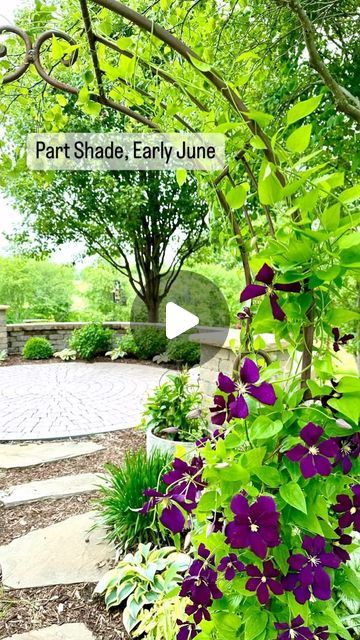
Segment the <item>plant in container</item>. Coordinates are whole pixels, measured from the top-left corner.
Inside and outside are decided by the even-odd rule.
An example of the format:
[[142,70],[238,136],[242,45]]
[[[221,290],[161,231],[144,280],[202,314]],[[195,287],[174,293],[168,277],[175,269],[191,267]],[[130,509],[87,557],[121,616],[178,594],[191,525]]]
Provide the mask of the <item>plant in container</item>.
[[196,385],[190,383],[188,370],[184,370],[176,375],[170,375],[166,382],[156,388],[154,392],[147,400],[141,426],[146,429],[148,455],[155,447],[164,451],[174,452],[179,443],[188,451],[194,451],[196,441],[209,434],[209,425],[201,408],[202,400],[202,395]]

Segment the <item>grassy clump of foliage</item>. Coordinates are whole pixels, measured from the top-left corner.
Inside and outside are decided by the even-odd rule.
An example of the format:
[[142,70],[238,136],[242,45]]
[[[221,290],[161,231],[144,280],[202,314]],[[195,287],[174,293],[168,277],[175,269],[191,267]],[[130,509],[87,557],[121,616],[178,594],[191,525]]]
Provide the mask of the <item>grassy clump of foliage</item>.
[[53,356],[53,349],[50,342],[46,338],[40,337],[33,337],[29,338],[24,346],[22,354],[25,360],[39,360],[48,359]]
[[147,543],[151,541],[155,544],[161,543],[171,540],[171,536],[158,526],[153,513],[142,515],[136,510],[141,509],[145,502],[144,491],[149,488],[158,487],[161,492],[167,487],[161,478],[172,457],[156,450],[148,457],[144,448],[139,450],[127,452],[122,463],[119,467],[110,463],[106,465],[107,476],[105,482],[100,487],[101,496],[95,503],[101,525],[106,528],[108,539],[116,544],[122,549],[134,548],[139,542]]
[[69,344],[70,349],[74,349],[80,357],[86,360],[92,360],[96,355],[105,354],[111,345],[113,335],[111,330],[103,327],[99,324],[93,323],[74,330],[70,339]]

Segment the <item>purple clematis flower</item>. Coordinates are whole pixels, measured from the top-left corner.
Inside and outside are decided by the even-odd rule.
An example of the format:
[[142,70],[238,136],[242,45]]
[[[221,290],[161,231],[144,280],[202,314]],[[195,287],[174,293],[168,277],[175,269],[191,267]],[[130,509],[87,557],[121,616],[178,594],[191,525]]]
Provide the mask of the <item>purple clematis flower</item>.
[[[217,428],[210,434],[203,437],[196,441],[195,445],[199,448],[201,448],[205,446],[207,442],[210,442],[212,448],[215,448],[217,440],[226,438],[225,437],[225,431],[222,429]],[[221,395],[220,397],[224,400]],[[225,405],[225,400],[224,402],[224,407]]]
[[332,470],[332,465],[329,458],[334,458],[338,455],[339,447],[334,437],[320,442],[319,441],[324,432],[322,427],[310,422],[300,431],[300,436],[307,446],[300,444],[297,445],[287,452],[286,455],[291,461],[296,462],[300,461],[300,466],[301,472],[304,478],[311,478],[317,474],[324,476],[329,476]]
[[331,596],[330,577],[323,567],[327,567],[337,569],[340,565],[340,559],[332,552],[326,552],[325,547],[326,541],[322,536],[318,535],[312,537],[305,535],[303,541],[302,547],[307,554],[292,554],[288,559],[289,568],[295,573],[290,573],[282,579],[282,583],[286,591],[293,591],[295,598],[299,604],[303,604],[311,598],[312,594],[317,598],[321,600],[328,600]]
[[329,637],[328,626],[320,626],[315,629],[314,634],[313,636],[314,640],[328,640]]
[[341,562],[346,562],[350,560],[350,556],[348,552],[344,549],[343,549],[341,545],[347,546],[352,544],[352,537],[348,534],[344,534],[341,528],[337,527],[334,532],[339,536],[337,540],[332,540],[332,550],[335,555],[337,555]]
[[355,531],[360,532],[360,485],[353,485],[351,488],[353,493],[353,497],[343,494],[337,495],[337,503],[333,506],[333,510],[337,513],[343,514],[339,518],[339,526],[341,529],[345,529],[352,525],[353,525]]
[[218,571],[225,572],[225,579],[229,581],[233,580],[237,572],[241,572],[245,570],[245,566],[238,558],[235,553],[230,553],[229,555],[222,558],[218,566]]
[[247,590],[256,592],[259,603],[263,605],[268,603],[270,598],[270,591],[276,595],[281,595],[285,592],[282,584],[275,579],[280,575],[278,570],[276,570],[271,560],[264,561],[262,572],[254,565],[249,565],[245,568],[249,578],[245,586]]
[[255,277],[255,280],[264,284],[250,284],[245,287],[240,296],[240,303],[269,293],[271,307],[274,319],[282,321],[287,317],[278,303],[278,296],[274,291],[281,291],[297,293],[301,292],[301,286],[300,282],[286,283],[282,284],[278,283],[274,284],[275,272],[270,266],[265,263]]
[[353,459],[359,458],[360,452],[360,433],[357,433],[350,436],[336,438],[336,441],[339,447],[338,453],[335,457],[334,462],[334,466],[341,464],[342,468],[344,474],[348,474],[351,471],[353,463]]
[[208,537],[211,533],[218,532],[223,532],[225,527],[226,521],[223,513],[221,512],[213,512],[211,513],[213,514],[206,519],[210,522],[209,523],[207,530],[207,535]]
[[313,634],[311,630],[307,627],[303,626],[304,622],[303,618],[299,615],[291,621],[290,625],[286,623],[274,623],[275,628],[279,631],[281,631],[278,636],[278,640],[313,640]]
[[202,479],[203,461],[200,456],[194,456],[190,464],[178,458],[175,458],[172,464],[173,468],[171,471],[163,475],[163,479],[166,484],[176,490],[176,494],[184,496],[186,500],[193,502],[197,501],[200,493],[205,488],[206,484]]
[[250,395],[262,403],[268,405],[274,405],[276,401],[276,395],[273,387],[270,383],[263,382],[258,385],[254,385],[259,379],[259,369],[254,361],[245,358],[240,371],[239,381],[234,381],[229,377],[223,373],[219,373],[218,382],[218,388],[224,393],[228,394],[227,400],[222,396],[218,395],[214,397],[215,406],[209,410],[214,414],[211,419],[214,424],[222,424],[227,420],[234,418],[246,418],[249,412],[245,397],[246,395]]
[[[213,599],[220,599],[223,594],[218,588],[216,582],[217,578],[217,574],[214,567],[214,558],[204,544],[200,544],[198,551],[199,558],[195,559],[190,566],[187,574],[182,584],[180,592],[180,597],[189,597],[195,605],[200,605],[205,608],[211,606]],[[198,619],[194,621],[198,624]]]
[[196,624],[200,623],[202,619],[209,621],[211,620],[211,616],[207,608],[200,604],[188,604],[185,608],[185,612],[188,616],[193,615],[194,620]]
[[227,526],[225,532],[227,537],[226,541],[231,547],[236,549],[249,547],[254,554],[263,559],[266,557],[268,547],[274,547],[280,544],[279,531],[279,514],[276,509],[276,504],[273,498],[268,496],[261,496],[250,506],[247,499],[243,494],[238,494],[233,497],[230,507],[236,517]]
[[196,503],[190,502],[183,495],[170,492],[167,495],[153,489],[146,489],[143,494],[151,499],[144,504],[140,512],[140,513],[144,515],[161,503],[164,502],[164,507],[161,514],[160,519],[163,525],[175,534],[181,532],[185,526],[185,517],[182,509],[189,513],[196,507]]
[[199,634],[200,630],[196,628],[196,624],[188,621],[184,622],[177,618],[177,624],[180,628],[177,635],[177,640],[192,640]]
[[340,346],[345,344],[349,341],[354,338],[354,335],[350,333],[351,334],[344,334],[344,335],[340,337],[340,333],[339,328],[333,328],[332,330],[333,338],[334,336],[333,349],[336,353],[340,350]]

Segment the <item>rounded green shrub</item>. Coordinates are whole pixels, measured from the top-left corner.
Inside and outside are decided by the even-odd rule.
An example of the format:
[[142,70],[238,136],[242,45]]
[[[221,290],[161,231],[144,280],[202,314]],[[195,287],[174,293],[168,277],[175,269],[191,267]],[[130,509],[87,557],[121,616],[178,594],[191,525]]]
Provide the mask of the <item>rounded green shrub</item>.
[[175,362],[180,362],[192,366],[200,362],[200,345],[192,342],[185,338],[178,338],[170,341],[169,342],[166,353],[170,361]]
[[154,327],[140,327],[132,330],[134,340],[138,350],[137,354],[140,359],[149,360],[153,359],[153,357],[166,351],[168,343],[164,329],[158,329]]
[[40,337],[32,337],[27,340],[24,346],[22,354],[26,360],[37,360],[48,359],[53,356],[53,349],[50,342],[46,338]]
[[69,344],[70,349],[75,350],[80,357],[86,360],[91,360],[97,355],[104,355],[107,350],[111,347],[113,335],[111,330],[103,327],[101,324],[92,323],[81,328],[74,330],[70,339]]
[[118,348],[128,356],[134,357],[138,357],[138,348],[133,335],[131,331],[127,331],[120,339],[118,344]]

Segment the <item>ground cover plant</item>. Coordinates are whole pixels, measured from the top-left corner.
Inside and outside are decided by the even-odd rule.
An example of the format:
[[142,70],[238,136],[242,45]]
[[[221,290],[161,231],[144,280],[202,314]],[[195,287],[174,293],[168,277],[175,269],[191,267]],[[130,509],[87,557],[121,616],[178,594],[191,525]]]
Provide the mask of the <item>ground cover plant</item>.
[[53,349],[48,339],[41,337],[32,337],[27,340],[24,346],[22,353],[24,359],[29,360],[39,360],[48,359],[53,356]]

